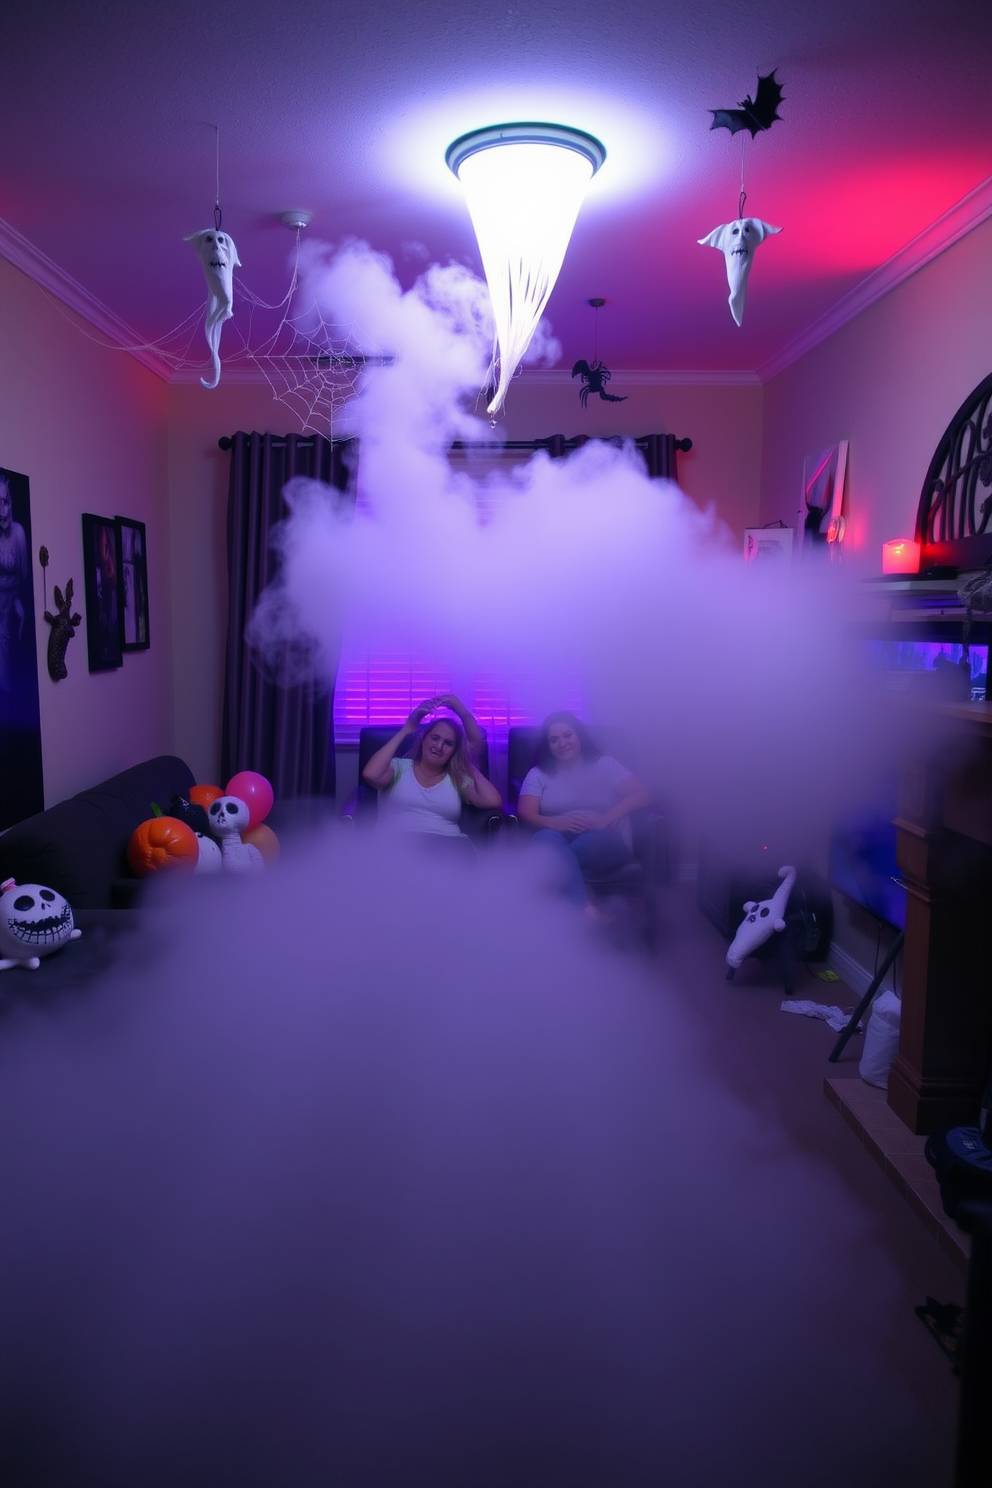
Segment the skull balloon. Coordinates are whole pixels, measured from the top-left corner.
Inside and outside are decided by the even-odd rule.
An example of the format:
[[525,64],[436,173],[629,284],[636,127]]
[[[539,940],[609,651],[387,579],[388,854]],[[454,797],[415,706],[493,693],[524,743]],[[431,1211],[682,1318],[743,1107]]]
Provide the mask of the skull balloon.
[[201,377],[201,384],[208,388],[216,388],[220,379],[219,343],[223,323],[233,315],[233,267],[241,265],[234,242],[229,235],[217,229],[206,229],[188,236],[185,241],[193,243],[204,270],[208,289],[208,299],[205,322],[205,333],[213,363],[213,379],[209,381]]
[[41,957],[58,950],[71,939],[79,938],[82,932],[75,928],[71,909],[64,897],[53,890],[36,884],[17,885],[13,879],[7,879],[0,887],[0,971],[20,966],[33,970],[38,968]]
[[730,291],[729,302],[733,318],[739,327],[742,323],[747,281],[756,248],[768,234],[778,234],[781,229],[754,218],[740,218],[734,222],[722,225],[697,242],[704,246],[713,246],[724,253]]

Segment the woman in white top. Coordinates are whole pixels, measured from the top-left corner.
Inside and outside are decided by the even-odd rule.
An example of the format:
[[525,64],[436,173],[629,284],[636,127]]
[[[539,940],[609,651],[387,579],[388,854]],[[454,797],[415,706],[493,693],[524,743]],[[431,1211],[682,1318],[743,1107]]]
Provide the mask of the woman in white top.
[[560,866],[563,892],[595,918],[598,914],[590,904],[585,879],[612,872],[630,859],[629,812],[650,802],[650,793],[624,765],[598,750],[584,727],[571,711],[551,713],[541,727],[536,764],[522,781],[518,806],[519,817],[534,832],[534,840],[555,851]]
[[[379,803],[379,826],[398,833],[423,834],[434,837],[464,838],[459,823],[463,801],[482,808],[501,810],[500,792],[481,774],[474,759],[483,738],[475,718],[453,694],[430,698],[413,710],[404,724],[370,759],[363,770],[363,779],[382,793]],[[419,739],[408,757],[396,759],[396,753],[407,738],[419,730]],[[443,706],[455,717],[433,717],[430,722],[423,721]]]

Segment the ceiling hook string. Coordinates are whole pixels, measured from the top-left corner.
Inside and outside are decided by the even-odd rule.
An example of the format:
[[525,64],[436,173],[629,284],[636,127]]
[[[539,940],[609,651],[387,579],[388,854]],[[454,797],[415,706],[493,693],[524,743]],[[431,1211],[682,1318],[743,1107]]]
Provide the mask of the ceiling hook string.
[[214,219],[215,230],[220,231],[222,223],[222,212],[220,204],[220,176],[219,153],[219,125],[214,124],[216,134],[215,145],[215,196]]
[[598,316],[600,308],[606,303],[604,297],[592,297],[587,302],[594,310],[594,350],[593,363],[595,366],[598,362]]
[[746,133],[741,131],[742,136],[741,141],[741,160],[740,189],[738,211],[738,220],[743,220],[744,212],[744,208],[746,201],[745,178],[745,155]]

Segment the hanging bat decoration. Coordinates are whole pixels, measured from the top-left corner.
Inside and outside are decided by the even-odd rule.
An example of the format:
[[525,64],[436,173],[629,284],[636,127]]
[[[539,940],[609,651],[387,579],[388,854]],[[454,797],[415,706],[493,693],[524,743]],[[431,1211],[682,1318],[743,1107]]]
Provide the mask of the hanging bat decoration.
[[204,329],[213,364],[213,378],[209,381],[201,376],[201,384],[207,388],[216,388],[220,379],[219,347],[222,324],[233,315],[233,267],[241,265],[234,242],[229,235],[217,229],[206,229],[188,236],[185,241],[193,243],[204,270],[208,291],[208,298]]
[[738,327],[742,323],[747,281],[756,248],[768,234],[777,234],[781,229],[755,218],[739,218],[736,222],[720,225],[705,237],[698,240],[700,245],[715,247],[724,253],[730,291],[729,300],[732,315]]
[[766,130],[781,117],[776,110],[783,99],[782,89],[776,78],[776,69],[771,74],[764,76],[758,73],[758,86],[753,100],[748,96],[735,108],[709,110],[714,117],[709,129],[728,128],[733,135],[746,128],[753,139],[758,132]]
[[587,407],[589,395],[597,392],[603,401],[626,401],[627,395],[612,395],[605,390],[605,385],[611,378],[611,373],[601,361],[595,360],[590,364],[584,358],[575,363],[571,374],[573,378],[580,374],[583,385],[578,393],[583,406]]

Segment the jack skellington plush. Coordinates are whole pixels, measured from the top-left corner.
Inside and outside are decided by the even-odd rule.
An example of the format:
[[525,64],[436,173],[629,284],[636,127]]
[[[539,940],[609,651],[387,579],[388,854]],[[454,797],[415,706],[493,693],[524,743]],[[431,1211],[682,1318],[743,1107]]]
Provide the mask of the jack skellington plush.
[[7,879],[0,887],[0,972],[17,966],[37,970],[41,958],[58,950],[71,939],[79,938],[82,932],[74,926],[71,908],[63,896],[48,888],[35,884],[18,885],[13,879]]

